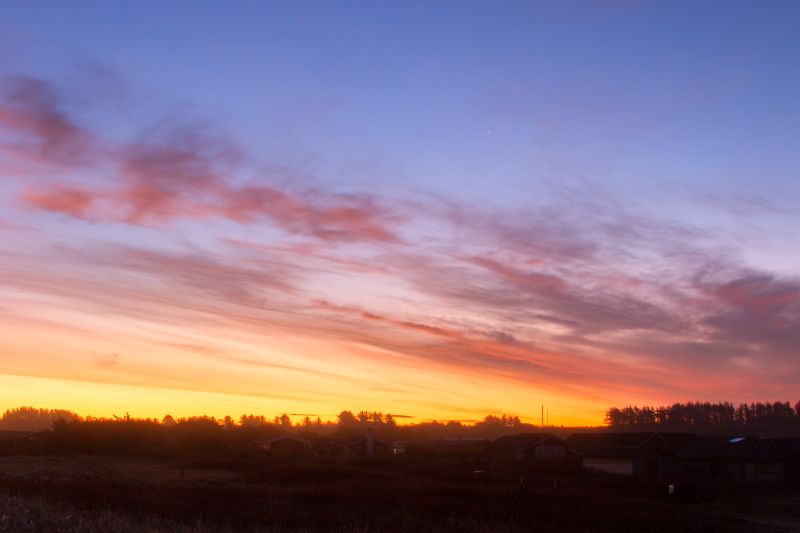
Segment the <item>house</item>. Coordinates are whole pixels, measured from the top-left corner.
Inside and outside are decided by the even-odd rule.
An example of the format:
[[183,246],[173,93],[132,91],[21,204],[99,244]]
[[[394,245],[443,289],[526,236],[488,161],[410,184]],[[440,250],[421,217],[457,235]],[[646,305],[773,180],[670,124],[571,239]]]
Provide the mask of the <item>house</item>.
[[621,475],[630,475],[640,477],[662,477],[673,473],[676,469],[677,461],[675,454],[676,449],[696,439],[696,435],[687,433],[665,433],[639,432],[635,433],[613,432],[599,432],[595,433],[580,433],[570,436],[566,442],[577,450],[581,458],[581,465],[585,468]]
[[371,449],[367,438],[356,438],[354,439],[317,439],[312,441],[311,448],[318,456],[340,456],[344,457],[359,456],[387,456],[395,454],[395,448],[378,441],[373,441]]
[[408,442],[404,441],[397,441],[392,444],[392,451],[393,455],[398,456],[403,456],[407,455],[408,447]]
[[394,451],[393,447],[381,442],[375,440],[372,429],[368,427],[365,437],[349,439],[319,439],[312,441],[311,446],[317,455],[348,456],[386,456],[393,455]]
[[276,452],[281,452],[302,451],[310,448],[310,442],[306,439],[290,435],[283,435],[277,437],[256,441],[254,444],[261,449]]
[[490,440],[479,438],[450,438],[446,439],[428,440],[425,445],[429,448],[444,449],[460,449],[471,448],[478,449],[482,448],[488,444]]
[[35,435],[38,432],[32,431],[6,430],[0,430],[0,443],[5,442],[9,442],[20,441],[25,440]]
[[581,465],[585,468],[616,474],[640,477],[661,477],[674,472],[676,461],[673,453],[667,450],[655,448],[649,449],[642,449],[630,447],[612,447],[610,448],[597,448],[584,453],[581,457]]
[[384,456],[393,454],[392,447],[381,442],[377,441],[371,441],[367,438],[362,438],[339,444],[338,447],[342,450],[342,454],[346,456]]
[[0,448],[7,449],[18,449],[23,446],[32,441],[34,441],[40,436],[39,432],[29,431],[5,430],[0,430]]
[[720,480],[738,482],[774,481],[790,478],[797,478],[800,473],[800,439],[763,439],[753,436],[701,438],[676,450],[681,464],[679,475],[684,479],[690,479],[694,481],[707,481]]
[[506,458],[516,460],[530,460],[563,459],[574,454],[570,446],[564,441],[548,433],[526,433],[522,434],[505,436],[490,442],[488,449],[489,455],[499,458]]
[[580,453],[595,449],[607,447],[621,447],[674,449],[698,438],[694,433],[660,432],[587,432],[585,433],[576,433],[567,438],[566,442],[573,447]]
[[473,456],[477,454],[484,454],[489,441],[487,439],[475,438],[450,438],[444,439],[430,440],[422,444],[419,451],[428,456]]

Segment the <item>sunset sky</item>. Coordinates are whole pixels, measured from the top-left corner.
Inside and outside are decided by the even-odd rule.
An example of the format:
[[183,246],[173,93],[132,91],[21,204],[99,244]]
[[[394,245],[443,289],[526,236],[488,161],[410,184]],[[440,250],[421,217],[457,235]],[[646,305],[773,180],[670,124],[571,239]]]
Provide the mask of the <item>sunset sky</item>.
[[554,424],[600,424],[607,406],[698,400],[797,400],[800,373],[800,3],[589,0],[578,2],[60,2],[4,1],[0,27],[0,411],[22,405],[71,409],[83,415],[182,416],[292,413],[330,418],[343,409],[380,411],[426,419],[476,420],[490,413],[510,413],[535,423],[544,404]]

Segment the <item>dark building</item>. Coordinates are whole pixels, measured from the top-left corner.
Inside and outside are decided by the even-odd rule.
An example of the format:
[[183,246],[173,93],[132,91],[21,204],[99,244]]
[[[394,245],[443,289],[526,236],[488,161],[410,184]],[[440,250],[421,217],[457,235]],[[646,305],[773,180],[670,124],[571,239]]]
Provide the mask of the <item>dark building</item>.
[[255,442],[255,445],[264,450],[275,451],[302,451],[310,448],[310,442],[306,439],[301,438],[289,435],[284,435],[269,439],[261,440]]
[[0,430],[0,449],[7,450],[19,449],[36,440],[40,437],[39,432],[27,431],[4,430]]
[[680,479],[700,482],[713,480],[740,482],[769,481],[800,478],[800,439],[763,439],[751,436],[700,438],[676,450],[680,461]]
[[456,438],[454,439],[418,440],[402,441],[395,441],[392,446],[393,454],[403,456],[427,457],[430,458],[436,457],[469,456],[483,456],[490,441],[486,439],[476,438]]
[[349,439],[320,439],[312,441],[311,446],[317,455],[344,456],[384,456],[393,454],[393,448],[386,444],[375,440],[371,429],[367,429],[365,437]]
[[38,432],[30,431],[4,430],[0,430],[0,443],[5,442],[12,442],[25,440],[35,435]]
[[530,460],[565,459],[570,456],[574,457],[575,453],[566,442],[548,433],[527,433],[523,434],[505,436],[492,441],[488,447],[488,451],[491,456],[498,458],[504,458],[516,460]]
[[580,454],[582,467],[615,474],[630,475],[641,477],[662,477],[674,474],[678,463],[675,450],[698,438],[693,434],[686,433],[620,432],[596,432],[594,433],[578,433],[569,437],[566,442]]

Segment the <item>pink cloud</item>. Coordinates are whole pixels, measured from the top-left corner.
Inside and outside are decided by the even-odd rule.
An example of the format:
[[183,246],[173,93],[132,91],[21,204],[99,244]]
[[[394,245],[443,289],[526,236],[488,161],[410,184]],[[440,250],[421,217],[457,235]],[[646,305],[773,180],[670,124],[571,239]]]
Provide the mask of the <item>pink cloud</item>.
[[78,188],[68,187],[62,187],[44,191],[38,191],[32,190],[22,194],[23,201],[40,209],[65,214],[80,219],[88,219],[93,210],[93,205],[96,199],[95,195],[87,191]]
[[9,153],[13,153],[44,162],[61,165],[75,165],[82,161],[92,140],[91,134],[71,120],[63,109],[58,95],[51,85],[41,80],[27,77],[14,77],[5,79],[0,86],[3,96],[0,102],[0,128],[5,131],[9,139],[2,144],[2,151]]
[[224,202],[225,215],[234,220],[245,222],[263,217],[267,217],[281,227],[291,233],[310,235],[326,240],[354,241],[359,240],[390,242],[398,242],[399,238],[390,228],[398,222],[399,216],[387,212],[387,208],[369,197],[357,195],[329,194],[310,192],[303,194],[291,194],[268,187],[256,186],[227,192]]
[[[396,230],[403,217],[369,195],[321,191],[307,186],[292,190],[271,185],[266,177],[251,178],[249,183],[242,183],[241,175],[253,173],[246,161],[250,158],[230,139],[193,127],[159,127],[146,132],[142,140],[131,142],[114,142],[77,125],[64,108],[54,86],[43,81],[27,78],[13,78],[7,83],[0,100],[0,128],[13,140],[2,145],[3,152],[25,160],[6,167],[5,171],[26,182],[22,200],[37,208],[97,222],[110,221],[149,225],[165,225],[176,220],[222,218],[241,223],[269,222],[291,234],[311,236],[324,241],[401,242]],[[58,164],[56,176],[25,165]],[[70,172],[97,177],[70,181]]]

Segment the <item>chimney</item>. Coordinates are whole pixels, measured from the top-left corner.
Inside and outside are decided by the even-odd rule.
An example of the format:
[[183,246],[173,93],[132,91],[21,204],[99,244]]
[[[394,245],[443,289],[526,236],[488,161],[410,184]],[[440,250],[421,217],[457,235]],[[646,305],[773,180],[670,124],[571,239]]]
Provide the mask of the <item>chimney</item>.
[[366,452],[368,456],[374,455],[374,443],[373,428],[366,428]]

